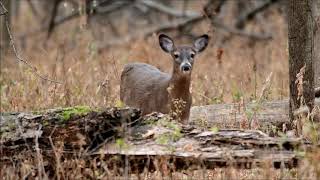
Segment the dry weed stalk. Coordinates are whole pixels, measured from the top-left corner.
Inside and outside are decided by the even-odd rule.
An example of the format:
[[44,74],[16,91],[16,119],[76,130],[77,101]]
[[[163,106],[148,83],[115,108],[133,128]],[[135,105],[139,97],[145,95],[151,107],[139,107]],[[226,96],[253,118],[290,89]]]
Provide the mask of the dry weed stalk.
[[[243,119],[240,124],[240,128],[247,129],[245,128],[254,129],[259,129],[260,126],[259,125],[255,118],[258,111],[265,97],[267,96],[271,86],[271,81],[273,74],[273,72],[271,72],[266,79],[259,96],[257,100],[256,99],[256,103],[255,108],[254,106],[252,110],[251,109],[247,109],[243,97],[242,97],[240,102],[239,105],[239,111],[242,112],[243,116]],[[254,111],[249,116],[248,112],[249,111]]]
[[298,95],[298,100],[300,100],[300,106],[306,105],[305,104],[305,103],[303,95],[303,86],[304,82],[303,80],[306,68],[306,65],[304,65],[300,70],[298,74],[296,76],[297,80],[296,78],[295,84],[297,85]]
[[[184,107],[186,106],[186,102],[184,100],[180,99],[173,99],[172,102],[173,107],[171,108],[170,113],[169,113],[172,117],[177,118],[181,116],[183,112]],[[176,121],[181,122],[181,119],[180,118]]]

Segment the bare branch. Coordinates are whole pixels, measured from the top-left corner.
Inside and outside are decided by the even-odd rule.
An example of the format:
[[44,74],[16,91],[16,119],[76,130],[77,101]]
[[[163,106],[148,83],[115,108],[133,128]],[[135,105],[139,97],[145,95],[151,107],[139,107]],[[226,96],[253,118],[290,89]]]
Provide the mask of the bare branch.
[[49,39],[53,31],[55,26],[55,22],[54,22],[58,12],[58,8],[60,4],[63,1],[61,0],[55,0],[53,9],[52,10],[50,19],[49,26],[47,34],[47,39]]
[[[146,37],[153,34],[153,33],[157,33],[161,31],[167,31],[173,29],[179,28],[187,25],[191,23],[195,23],[206,19],[207,17],[203,16],[199,13],[197,16],[181,19],[174,20],[170,22],[161,23],[160,22],[158,26],[152,26],[135,34],[130,34],[121,38],[115,38],[102,43],[97,46],[100,51],[112,45],[119,45],[127,43],[131,41],[142,37]],[[250,38],[257,40],[268,40],[272,39],[272,35],[270,34],[262,34],[244,31],[236,28],[230,27],[218,21],[217,19],[213,18],[211,21],[212,25],[216,27],[224,30],[235,35],[242,36]]]
[[261,12],[269,7],[273,4],[279,1],[280,0],[268,0],[268,1],[260,3],[257,7],[254,8],[247,12],[246,12],[239,17],[236,23],[236,27],[239,28],[243,28],[246,21],[248,21],[252,20],[255,16],[257,14],[260,12]]
[[212,7],[212,3],[216,1],[210,0],[204,7],[204,11],[207,18],[208,19],[210,20],[211,24],[213,27],[222,29],[234,35],[242,36],[254,39],[255,40],[268,40],[272,39],[272,35],[270,34],[265,34],[250,32],[245,31],[234,27],[230,27],[221,22],[216,16],[217,11],[220,9],[224,2],[225,1],[220,1],[220,3],[216,3],[215,6],[217,7]]
[[[97,13],[101,13],[106,14],[111,13],[122,8],[126,7],[129,4],[126,2],[120,3],[120,0],[119,2],[117,1],[119,3],[116,3],[105,8],[96,7],[96,9]],[[54,21],[53,25],[54,27],[55,28],[60,25],[61,25],[70,20],[76,18],[80,16],[80,12],[78,11],[76,11],[72,13],[71,14],[64,17],[58,18]],[[27,32],[23,33],[18,36],[18,38],[24,38],[33,36],[38,34],[49,29],[49,25],[47,24],[44,26],[42,26],[35,29],[33,29]]]
[[232,27],[230,27],[226,25],[215,19],[211,19],[211,21],[212,25],[216,27],[224,30],[235,35],[242,36],[254,39],[255,40],[270,40],[272,39],[272,35],[267,33],[261,34],[262,33],[249,32]]
[[151,27],[139,32],[139,33],[134,34],[130,34],[122,38],[115,38],[102,43],[98,45],[98,48],[100,51],[112,45],[119,45],[127,43],[131,41],[142,37],[146,37],[155,33],[172,29],[176,29],[177,28],[185,25],[191,23],[203,20],[205,18],[201,16],[199,16],[197,17],[183,19],[179,19],[174,21],[163,23],[159,23],[159,25],[157,26],[151,26]]
[[40,17],[40,15],[36,8],[35,7],[32,1],[31,0],[27,0],[27,2],[32,12],[35,17]]
[[13,35],[12,35],[8,19],[7,12],[7,11],[3,4],[0,2],[1,7],[5,10],[5,13],[4,18],[5,16],[5,22],[6,26],[10,41],[13,51],[18,61],[22,62],[24,64],[31,70],[32,70],[33,74],[40,78],[40,79],[54,83],[61,84],[62,84],[62,82],[56,81],[48,78],[40,74],[34,66],[33,66],[27,61],[20,56],[16,48],[15,43],[13,39]]

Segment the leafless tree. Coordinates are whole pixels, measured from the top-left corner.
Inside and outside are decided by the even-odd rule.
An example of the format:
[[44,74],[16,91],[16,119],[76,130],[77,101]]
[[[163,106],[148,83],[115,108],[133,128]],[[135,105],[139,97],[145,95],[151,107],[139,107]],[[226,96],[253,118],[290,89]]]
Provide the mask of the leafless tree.
[[290,118],[292,122],[296,122],[293,112],[302,106],[307,105],[309,109],[309,113],[313,109],[315,96],[314,91],[314,82],[313,59],[313,20],[310,8],[312,7],[312,0],[306,0],[302,1],[298,0],[288,0],[288,29],[289,51],[289,70],[290,92],[290,106],[289,111]]

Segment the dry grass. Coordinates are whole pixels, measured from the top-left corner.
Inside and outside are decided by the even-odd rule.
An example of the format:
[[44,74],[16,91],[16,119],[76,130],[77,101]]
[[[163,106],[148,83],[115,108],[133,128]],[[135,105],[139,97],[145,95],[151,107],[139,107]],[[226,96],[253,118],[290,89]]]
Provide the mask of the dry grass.
[[[86,105],[98,108],[117,105],[119,98],[119,79],[123,65],[133,61],[145,62],[156,66],[167,73],[171,71],[171,58],[159,48],[157,36],[153,36],[146,39],[140,39],[121,46],[109,48],[102,52],[98,53],[90,30],[79,26],[83,23],[77,19],[66,25],[59,27],[48,42],[44,43],[45,34],[41,34],[27,40],[26,45],[21,54],[43,74],[49,77],[63,82],[62,85],[55,84],[40,80],[29,70],[21,64],[17,63],[14,56],[9,54],[1,62],[0,91],[1,95],[1,112],[16,111],[29,111],[63,106]],[[192,92],[194,100],[193,105],[202,105],[218,103],[238,102],[242,99],[247,102],[257,99],[263,87],[264,81],[272,71],[271,86],[268,91],[267,99],[282,99],[288,96],[288,78],[287,29],[285,19],[275,10],[269,10],[266,19],[266,25],[273,34],[273,40],[269,41],[252,43],[248,39],[241,37],[233,37],[223,45],[223,54],[216,42],[223,33],[216,32],[209,34],[212,38],[207,50],[197,58],[192,78]],[[290,170],[256,169],[249,170],[227,169],[218,169],[207,171],[189,171],[185,174],[178,172],[173,174],[173,179],[200,179],[204,177],[211,179],[315,179],[319,168],[317,164],[318,156],[307,159],[305,164],[299,169]],[[82,159],[73,159],[75,160],[61,162],[56,173],[58,177],[70,179],[88,177],[96,173],[94,161],[87,169]],[[0,174],[5,179],[15,179],[22,178],[29,174],[37,176],[38,159],[30,157],[21,162],[19,168],[4,165]],[[26,13],[23,17],[14,21],[14,33],[18,34],[38,25],[30,14]],[[203,23],[198,29],[198,34],[208,32],[211,27]],[[145,176],[151,179],[163,177],[158,173],[150,173]],[[110,174],[99,174],[101,179],[114,179]],[[248,30],[259,30],[253,23],[248,26]],[[133,179],[138,178],[132,174]],[[126,177],[118,177],[123,180]],[[221,55],[221,59],[216,57]]]
[[[1,75],[1,85],[2,111],[19,111],[41,109],[59,106],[69,106],[83,104],[95,107],[113,106],[119,98],[119,78],[123,65],[129,62],[136,61],[149,63],[166,72],[171,72],[171,58],[159,48],[156,36],[131,42],[123,46],[110,48],[98,54],[97,50],[89,29],[79,27],[80,21],[76,20],[68,25],[64,25],[59,28],[48,42],[44,43],[44,34],[28,39],[22,55],[44,75],[62,81],[63,85],[54,84],[40,80],[36,77],[24,66],[17,63],[14,56],[7,55],[2,62]],[[194,101],[194,105],[201,105],[237,101],[242,97],[247,101],[254,99],[259,95],[264,81],[269,74],[273,72],[272,86],[268,95],[269,99],[281,99],[287,96],[288,92],[287,36],[287,31],[284,18],[275,11],[267,17],[269,29],[274,33],[274,39],[271,41],[251,43],[247,38],[235,37],[224,44],[221,59],[217,59],[218,48],[216,42],[221,33],[217,32],[213,34],[208,49],[197,57],[192,78],[192,89]],[[37,23],[30,17],[26,16],[15,21],[14,25],[15,33],[24,32],[30,27],[36,27]],[[198,30],[198,34],[209,31],[211,27],[202,24]],[[31,24],[26,27],[21,24]]]

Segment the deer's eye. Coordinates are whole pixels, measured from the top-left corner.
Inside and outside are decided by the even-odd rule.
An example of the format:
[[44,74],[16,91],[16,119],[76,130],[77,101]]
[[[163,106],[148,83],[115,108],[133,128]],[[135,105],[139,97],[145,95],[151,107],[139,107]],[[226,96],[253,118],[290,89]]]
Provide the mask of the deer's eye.
[[179,58],[179,54],[174,54],[174,56],[176,59]]
[[191,53],[190,56],[192,58],[194,58],[195,54],[193,53]]

